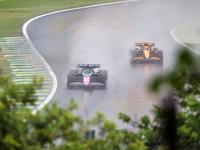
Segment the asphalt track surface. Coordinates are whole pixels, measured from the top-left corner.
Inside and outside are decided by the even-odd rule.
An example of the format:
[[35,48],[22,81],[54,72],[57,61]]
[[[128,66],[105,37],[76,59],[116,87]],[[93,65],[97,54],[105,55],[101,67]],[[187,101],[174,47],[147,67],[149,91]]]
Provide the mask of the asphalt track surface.
[[[162,73],[170,69],[175,59],[175,55],[180,44],[172,37],[170,33],[173,28],[192,22],[200,20],[200,0],[147,0],[141,1],[90,8],[71,10],[45,16],[32,21],[27,27],[27,32],[30,39],[33,44],[38,51],[44,58],[54,72],[57,78],[58,84],[57,90],[50,103],[57,101],[59,106],[65,107],[72,97],[79,106],[78,114],[84,119],[92,118],[97,111],[104,113],[108,119],[116,122],[118,126],[122,125],[118,118],[117,114],[121,112],[125,113],[134,118],[136,114],[138,118],[146,114],[151,115],[150,111],[153,104],[159,104],[160,95],[154,95],[149,93],[147,88],[148,82],[152,80],[157,74]],[[100,63],[102,69],[108,69],[108,86],[106,90],[101,90],[67,89],[66,86],[68,69],[75,68],[77,63]],[[156,65],[141,65],[134,67],[130,65],[129,50],[136,42],[145,42],[154,42],[158,47],[164,51],[164,61],[163,68]]]

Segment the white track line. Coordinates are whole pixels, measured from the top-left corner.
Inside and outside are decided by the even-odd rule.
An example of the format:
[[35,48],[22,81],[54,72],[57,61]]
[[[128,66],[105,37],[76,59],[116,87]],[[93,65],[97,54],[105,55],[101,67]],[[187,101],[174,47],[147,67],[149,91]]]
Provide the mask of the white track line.
[[49,94],[43,102],[34,110],[33,110],[32,114],[35,114],[37,111],[42,109],[52,98],[56,91],[57,87],[57,79],[53,71],[46,61],[45,60],[37,50],[34,46],[29,37],[27,33],[27,28],[29,24],[33,21],[42,17],[58,13],[64,12],[77,10],[84,9],[92,8],[97,7],[110,5],[119,4],[127,3],[132,2],[139,1],[141,0],[128,0],[126,1],[116,2],[101,4],[88,6],[75,8],[63,10],[53,12],[41,15],[33,18],[28,21],[23,25],[22,30],[22,34],[26,39],[30,45],[32,49],[38,56],[44,64],[48,70],[50,75],[52,79],[52,86],[51,90]]
[[195,49],[191,48],[184,43],[179,40],[174,34],[174,32],[176,29],[187,25],[194,24],[195,22],[194,23],[190,23],[179,26],[171,30],[171,32],[170,32],[172,37],[179,43],[185,47],[189,49],[195,53],[199,55],[200,55],[200,52],[196,51]]

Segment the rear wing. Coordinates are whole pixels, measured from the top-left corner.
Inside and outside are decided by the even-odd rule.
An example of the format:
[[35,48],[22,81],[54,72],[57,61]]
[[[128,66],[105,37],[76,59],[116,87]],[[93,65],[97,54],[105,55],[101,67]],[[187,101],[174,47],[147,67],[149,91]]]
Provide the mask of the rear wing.
[[156,44],[152,43],[135,43],[135,46],[141,46],[139,47],[146,46],[154,46]]
[[85,63],[83,64],[77,64],[77,67],[80,68],[90,68],[91,69],[100,68],[100,64],[95,64]]

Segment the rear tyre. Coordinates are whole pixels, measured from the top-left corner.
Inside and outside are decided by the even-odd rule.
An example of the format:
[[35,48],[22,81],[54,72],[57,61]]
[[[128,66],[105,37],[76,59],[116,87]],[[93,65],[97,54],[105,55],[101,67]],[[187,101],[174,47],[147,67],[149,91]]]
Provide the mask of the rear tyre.
[[134,65],[135,63],[134,57],[133,59],[132,57],[130,61],[131,65]]
[[158,51],[158,56],[160,59],[159,63],[162,67],[163,65],[163,51]]
[[101,73],[99,77],[99,82],[103,84],[105,85],[101,88],[105,89],[107,86],[108,75],[107,70],[100,70]]
[[71,85],[69,84],[74,82],[74,78],[73,74],[68,74],[67,79],[68,79],[67,82],[67,88],[74,88],[71,86],[69,86]]
[[135,50],[131,50],[130,55],[131,53],[131,58],[130,62],[132,65],[135,64],[135,60],[134,59],[136,55],[136,51]]
[[69,84],[74,82],[74,74],[72,74],[78,70],[72,69],[71,69],[68,74],[67,79],[67,88],[72,88],[74,87],[70,86],[71,85]]

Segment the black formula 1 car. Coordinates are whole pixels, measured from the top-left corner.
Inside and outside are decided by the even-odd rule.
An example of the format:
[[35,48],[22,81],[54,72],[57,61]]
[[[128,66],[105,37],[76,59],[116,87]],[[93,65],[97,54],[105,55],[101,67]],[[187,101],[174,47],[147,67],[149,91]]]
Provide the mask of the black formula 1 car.
[[163,65],[163,51],[161,50],[157,50],[159,49],[154,47],[155,44],[153,43],[144,42],[142,43],[136,43],[135,46],[136,46],[135,48],[131,48],[129,52],[130,52],[131,59],[131,63],[133,64],[144,63],[157,63]]
[[98,87],[103,89],[107,87],[107,83],[108,75],[107,70],[101,70],[100,68],[100,64],[95,64],[85,63],[83,64],[77,64],[77,69],[70,69],[70,70],[67,77],[67,86],[68,88],[81,87]]

